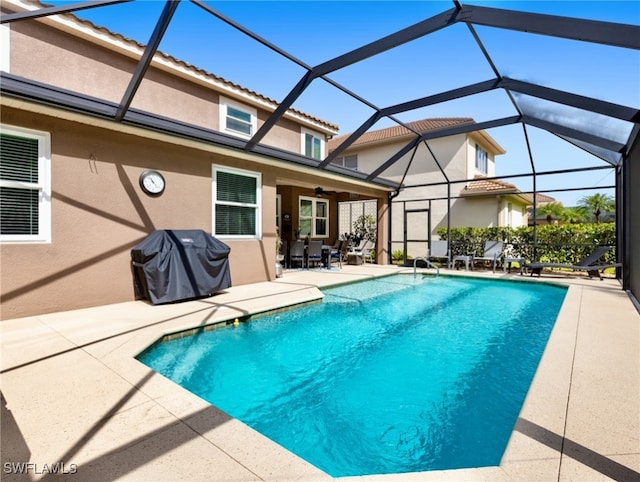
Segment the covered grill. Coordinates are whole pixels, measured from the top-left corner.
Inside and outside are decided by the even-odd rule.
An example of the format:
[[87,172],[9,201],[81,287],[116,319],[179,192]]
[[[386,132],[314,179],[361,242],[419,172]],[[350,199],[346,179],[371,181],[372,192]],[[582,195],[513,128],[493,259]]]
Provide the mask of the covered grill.
[[231,281],[228,257],[230,248],[224,243],[201,230],[158,230],[153,232],[131,250],[132,267],[136,299],[148,299],[154,304],[167,303],[209,296],[231,286]]

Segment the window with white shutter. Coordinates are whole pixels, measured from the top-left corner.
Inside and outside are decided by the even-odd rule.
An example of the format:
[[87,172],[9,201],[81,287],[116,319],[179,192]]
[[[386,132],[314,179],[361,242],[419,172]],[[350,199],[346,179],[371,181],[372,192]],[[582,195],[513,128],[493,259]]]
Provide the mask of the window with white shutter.
[[0,129],[0,243],[41,243],[51,242],[50,141],[50,134],[10,126],[2,125]]
[[259,239],[261,235],[261,173],[228,168],[213,165],[213,235],[222,238],[242,238]]

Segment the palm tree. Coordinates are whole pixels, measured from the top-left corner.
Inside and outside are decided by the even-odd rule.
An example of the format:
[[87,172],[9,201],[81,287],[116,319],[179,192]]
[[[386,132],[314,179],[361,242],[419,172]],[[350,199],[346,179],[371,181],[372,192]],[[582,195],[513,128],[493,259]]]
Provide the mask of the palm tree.
[[592,195],[583,197],[579,200],[578,205],[590,211],[594,216],[596,224],[600,222],[600,217],[603,212],[611,212],[615,211],[615,200],[611,195],[597,193]]
[[575,224],[585,221],[587,217],[587,210],[582,206],[576,206],[574,207],[569,207],[565,208],[561,215],[561,220],[566,223]]
[[547,224],[551,224],[554,219],[556,220],[560,219],[565,208],[560,203],[554,202],[550,202],[552,203],[545,204],[537,208],[537,213],[541,214],[546,215]]

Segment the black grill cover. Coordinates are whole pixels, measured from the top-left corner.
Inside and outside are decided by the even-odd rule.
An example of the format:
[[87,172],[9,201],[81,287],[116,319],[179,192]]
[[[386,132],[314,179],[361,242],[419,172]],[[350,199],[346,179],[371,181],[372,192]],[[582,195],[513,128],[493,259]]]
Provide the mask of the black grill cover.
[[201,230],[158,230],[153,232],[131,250],[132,266],[135,293],[138,299],[148,299],[154,304],[166,303],[208,296],[231,286],[231,282],[228,257],[230,249],[227,245]]

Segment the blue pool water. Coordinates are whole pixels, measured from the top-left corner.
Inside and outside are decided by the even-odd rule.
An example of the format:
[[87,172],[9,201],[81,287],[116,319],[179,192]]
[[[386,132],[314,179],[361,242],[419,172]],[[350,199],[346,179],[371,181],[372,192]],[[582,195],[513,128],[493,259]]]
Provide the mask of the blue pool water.
[[436,278],[399,275],[324,290],[324,302],[243,323],[159,344],[139,356],[139,360],[333,476],[395,473],[498,465],[567,290],[563,287],[537,283],[512,282],[440,276]]

